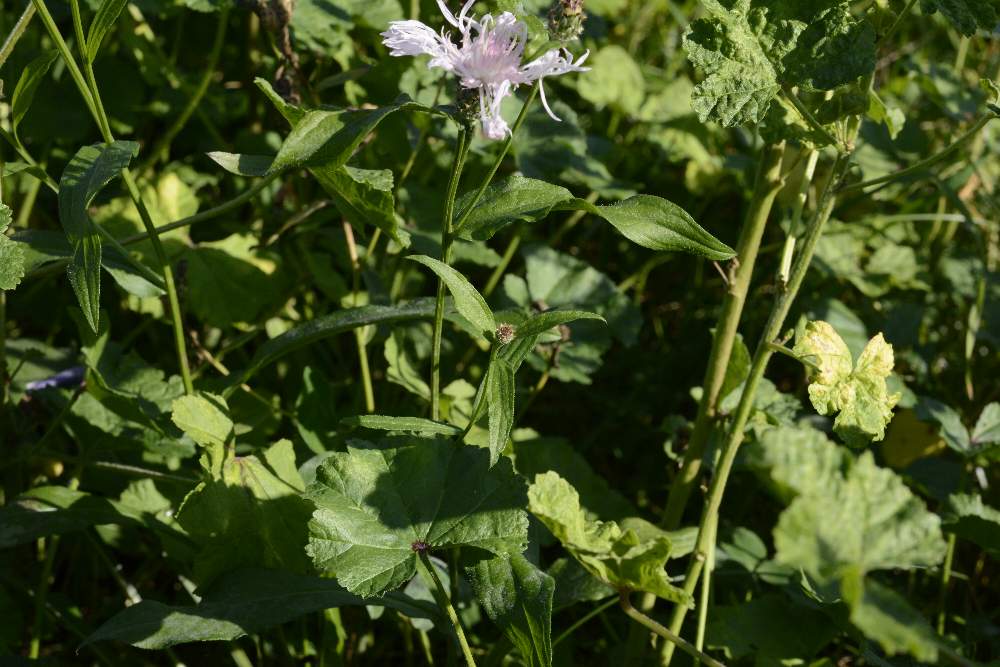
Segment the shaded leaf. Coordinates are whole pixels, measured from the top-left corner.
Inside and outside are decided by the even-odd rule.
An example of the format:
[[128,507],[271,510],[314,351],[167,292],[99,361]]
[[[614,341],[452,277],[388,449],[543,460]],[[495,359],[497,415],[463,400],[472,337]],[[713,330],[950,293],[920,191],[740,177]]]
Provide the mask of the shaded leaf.
[[1000,3],[996,0],[921,0],[921,9],[924,13],[931,14],[940,11],[964,36],[973,36],[978,29],[993,31],[1000,22]]
[[[37,90],[52,64],[59,57],[59,52],[54,50],[44,52],[28,64],[23,70],[18,80],[11,98],[11,120],[13,132],[17,135],[18,126],[27,114],[33,101]],[[31,166],[25,165],[26,170]]]
[[944,530],[974,543],[996,556],[1000,555],[1000,511],[985,504],[981,496],[970,494],[955,494],[949,497],[947,510],[944,516]]
[[127,0],[103,0],[94,17],[89,27],[85,47],[86,57],[91,63],[95,61],[103,41],[108,33],[113,29],[114,25],[122,11],[127,4]]
[[488,372],[487,387],[490,463],[494,464],[498,461],[509,439],[515,416],[515,372],[512,366],[501,358],[495,358]]
[[528,561],[522,554],[501,556],[481,561],[466,571],[480,604],[490,619],[502,629],[505,635],[518,649],[529,667],[550,667],[552,663],[551,621],[555,580]]
[[340,423],[349,426],[356,426],[376,430],[404,432],[408,431],[431,435],[455,436],[462,434],[462,429],[451,424],[415,417],[405,417],[374,415],[360,415],[342,419]]
[[82,646],[99,641],[122,641],[143,649],[161,649],[183,643],[199,641],[229,641],[279,625],[309,613],[344,606],[379,605],[394,609],[411,618],[438,619],[440,613],[434,605],[396,592],[390,593],[377,601],[365,600],[348,592],[334,581],[277,570],[241,569],[223,575],[205,594],[197,606],[167,605],[157,601],[146,600],[125,609],[104,623],[85,640]]
[[386,440],[381,446],[352,440],[346,452],[334,452],[318,467],[316,481],[309,486],[306,495],[317,507],[309,524],[310,535],[307,550],[318,570],[333,576],[350,591],[366,597],[397,588],[415,575],[416,548],[475,547],[496,554],[520,554],[527,544],[527,517],[523,511],[525,490],[506,459],[491,467],[485,449],[443,441],[422,439],[410,444],[403,438]]
[[224,152],[210,152],[205,154],[217,164],[230,173],[237,175],[251,177],[260,177],[265,176],[274,160],[274,156],[264,155],[237,154]]
[[878,643],[888,655],[908,653],[921,662],[936,663],[938,656],[938,640],[936,634],[925,618],[900,595],[876,582],[858,577],[849,577],[844,582],[841,589],[843,597],[850,607],[850,620],[864,635]]
[[13,290],[18,286],[25,273],[25,252],[22,244],[12,240],[5,233],[12,220],[12,213],[10,207],[0,202],[0,290]]

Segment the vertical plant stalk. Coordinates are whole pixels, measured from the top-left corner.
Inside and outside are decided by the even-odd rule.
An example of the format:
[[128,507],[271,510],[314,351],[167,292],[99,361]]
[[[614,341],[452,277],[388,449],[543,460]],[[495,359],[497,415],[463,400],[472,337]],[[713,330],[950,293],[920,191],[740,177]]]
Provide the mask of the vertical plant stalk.
[[[756,347],[749,374],[737,409],[734,414],[722,451],[720,461],[710,486],[707,500],[699,527],[699,533],[686,575],[684,589],[689,595],[693,593],[706,562],[708,550],[714,547],[714,536],[711,527],[717,520],[726,485],[728,481],[760,383],[774,350],[772,345],[779,337],[786,318],[808,271],[818,242],[836,204],[838,187],[850,164],[848,155],[839,153],[819,206],[806,232],[801,251],[795,262],[788,282],[778,296]],[[688,610],[683,605],[677,605],[672,615],[670,629],[678,633]],[[674,650],[672,645],[666,644],[663,649],[662,664],[669,665]],[[857,128],[855,124],[852,136],[856,136]]]
[[229,14],[229,8],[225,4],[219,12],[217,27],[212,46],[207,59],[203,66],[203,74],[194,91],[179,115],[152,149],[146,163],[138,170],[141,177],[147,175],[155,165],[157,161],[168,157],[170,145],[184,127],[198,107],[208,89],[216,70],[225,40]]
[[418,550],[417,568],[418,572],[432,592],[438,604],[446,613],[456,633],[467,667],[477,667],[459,618],[455,609],[451,602],[446,588],[441,581],[428,557],[426,548]]
[[[375,410],[375,402],[369,364],[364,337],[364,327],[356,327],[354,330],[364,391],[366,412],[372,414]],[[352,227],[349,221],[344,219],[342,223],[352,268],[352,306],[358,307],[358,297],[360,286],[360,263]]]
[[730,271],[729,285],[717,323],[703,385],[703,392],[690,441],[685,451],[681,471],[672,484],[663,518],[663,524],[670,531],[679,526],[686,505],[701,471],[703,455],[716,417],[717,407],[753,273],[763,234],[776,197],[783,184],[781,170],[785,149],[784,142],[766,147],[761,157],[753,197],[745,219],[737,246],[737,256]]
[[951,532],[948,536],[946,557],[943,565],[940,585],[938,605],[937,630],[938,635],[944,637],[946,628],[947,614],[946,602],[951,578],[953,561],[956,542],[956,534]]
[[629,617],[655,634],[667,640],[667,645],[679,647],[697,661],[710,667],[725,667],[722,663],[710,657],[673,632],[634,608],[631,603],[627,592],[621,592],[619,598],[620,606]]
[[25,31],[36,11],[35,6],[29,3],[25,8],[18,20],[13,27],[7,38],[0,49],[0,68],[5,63],[16,44]]
[[[168,299],[179,365],[186,394],[194,393],[177,293],[171,266],[156,231],[155,226],[142,198],[138,187],[129,169],[125,168],[121,172],[123,181],[138,211],[160,264]],[[50,36],[56,44],[83,98],[100,129],[105,143],[111,144],[114,140],[105,111],[101,103],[92,67],[84,54],[83,60],[87,74],[87,81],[79,68],[43,0],[32,0]],[[85,48],[78,0],[70,0],[77,37],[81,51]]]
[[[445,202],[444,215],[442,222],[441,261],[450,266],[451,248],[453,240],[454,206],[458,186],[469,149],[469,129],[464,127],[459,130],[458,141],[452,165]],[[440,420],[440,361],[444,314],[444,304],[446,289],[444,281],[439,278],[437,287],[432,346],[431,397],[431,419]]]

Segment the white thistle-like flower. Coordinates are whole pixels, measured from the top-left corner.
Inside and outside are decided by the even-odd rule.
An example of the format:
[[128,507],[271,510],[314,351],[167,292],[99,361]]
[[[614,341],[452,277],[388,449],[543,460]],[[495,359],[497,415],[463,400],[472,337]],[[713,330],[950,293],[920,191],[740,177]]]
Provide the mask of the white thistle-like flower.
[[[576,60],[566,49],[552,49],[531,62],[521,65],[528,34],[527,26],[508,11],[495,18],[488,14],[477,21],[467,15],[476,0],[468,0],[456,17],[448,8],[443,0],[436,0],[445,20],[460,31],[461,45],[456,45],[444,30],[439,34],[422,22],[414,20],[394,21],[381,35],[392,56],[431,55],[429,67],[443,69],[456,75],[464,88],[478,91],[481,123],[485,136],[493,140],[505,138],[511,130],[500,114],[501,103],[519,85],[540,81],[545,77],[590,70],[581,66],[589,54],[589,50]],[[560,120],[552,111],[546,100],[544,88],[539,85],[541,101],[547,113],[555,120]]]

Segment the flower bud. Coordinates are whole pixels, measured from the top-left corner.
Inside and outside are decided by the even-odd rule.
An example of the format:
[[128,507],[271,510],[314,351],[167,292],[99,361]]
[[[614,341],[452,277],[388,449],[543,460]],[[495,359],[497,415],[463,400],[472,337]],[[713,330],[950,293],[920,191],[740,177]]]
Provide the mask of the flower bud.
[[497,328],[495,333],[497,341],[501,345],[507,345],[515,338],[516,330],[514,326],[508,323],[502,323]]
[[480,120],[480,98],[478,89],[472,88],[467,88],[460,83],[457,83],[456,100],[456,106],[458,111],[458,115],[467,126],[472,126]]
[[548,27],[551,39],[565,44],[577,39],[583,31],[583,26],[586,16],[584,9],[584,0],[555,0],[548,13]]

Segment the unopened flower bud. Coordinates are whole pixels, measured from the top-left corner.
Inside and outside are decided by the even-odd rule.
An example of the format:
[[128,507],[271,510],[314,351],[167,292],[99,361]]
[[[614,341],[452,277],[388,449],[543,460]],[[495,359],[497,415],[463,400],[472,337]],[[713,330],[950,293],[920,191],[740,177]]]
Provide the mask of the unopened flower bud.
[[478,90],[474,88],[467,88],[458,81],[456,95],[456,106],[460,117],[466,125],[471,126],[475,124],[480,118],[480,96]]
[[513,340],[516,334],[516,330],[514,326],[508,323],[501,323],[496,330],[496,338],[500,345],[507,345]]
[[586,15],[584,11],[584,0],[555,0],[548,13],[548,27],[551,39],[565,44],[577,39],[583,31],[583,25],[586,19]]

